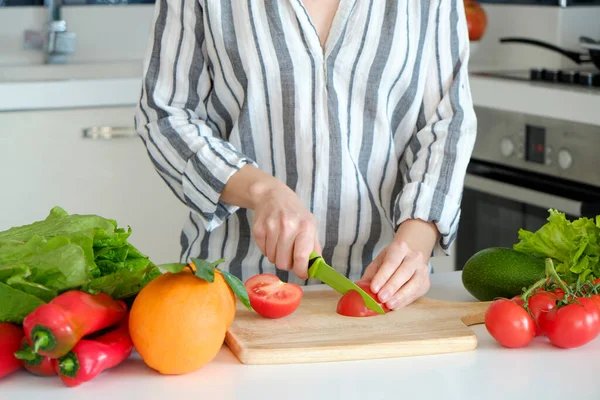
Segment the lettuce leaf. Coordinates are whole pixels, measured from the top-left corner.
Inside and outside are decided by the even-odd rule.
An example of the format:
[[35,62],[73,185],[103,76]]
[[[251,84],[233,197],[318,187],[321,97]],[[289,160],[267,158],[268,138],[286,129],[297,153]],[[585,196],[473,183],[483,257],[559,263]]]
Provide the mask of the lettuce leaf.
[[3,283],[0,283],[0,303],[2,306],[0,309],[0,322],[10,322],[18,324],[22,323],[26,315],[39,306],[45,304],[45,302],[35,296],[13,288]]
[[29,271],[27,278],[31,282],[42,284],[55,291],[60,291],[81,285],[89,280],[89,269],[87,265],[84,252],[82,248],[70,242],[68,238],[62,237],[55,237],[48,240],[35,235],[27,242],[20,244],[8,244],[0,247],[0,267],[9,267],[13,265],[24,265]]
[[153,279],[162,274],[157,266],[151,266],[140,270],[133,270],[121,269],[114,273],[96,279],[84,285],[81,290],[93,293],[103,292],[114,298],[123,299],[130,297],[136,294],[148,283]]
[[34,236],[49,238],[60,236],[64,236],[68,237],[71,235],[94,230],[99,229],[103,230],[110,235],[117,227],[117,223],[113,220],[109,220],[99,216],[93,215],[81,215],[77,214],[69,215],[66,211],[59,207],[54,207],[50,212],[47,218],[43,220],[34,222],[30,224],[12,228],[6,231],[0,233],[0,242],[9,240],[25,242]]
[[[0,321],[9,321],[22,320],[35,304],[39,305],[50,301],[64,291],[85,287],[99,291],[105,290],[117,296],[133,296],[146,284],[160,273],[147,256],[127,241],[132,233],[131,228],[120,228],[115,220],[107,219],[97,215],[69,214],[60,207],[54,207],[45,219],[26,225],[11,228],[0,233],[0,282],[4,296],[10,294],[15,300],[5,304],[0,295]],[[18,306],[19,301],[23,302],[23,307]]]
[[584,217],[571,221],[566,218],[565,214],[550,208],[547,223],[534,232],[521,229],[518,234],[519,242],[512,247],[516,250],[537,257],[544,258],[548,257],[552,258],[556,266],[557,273],[569,284],[578,281],[592,280],[600,277],[600,215],[593,219]]

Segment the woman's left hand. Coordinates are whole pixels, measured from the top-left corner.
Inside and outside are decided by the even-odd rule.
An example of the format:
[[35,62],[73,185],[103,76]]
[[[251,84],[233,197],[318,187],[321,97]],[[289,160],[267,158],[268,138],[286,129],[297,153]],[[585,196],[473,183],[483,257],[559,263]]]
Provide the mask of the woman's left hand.
[[400,226],[392,243],[381,252],[366,269],[361,281],[370,281],[370,289],[377,295],[380,302],[385,304],[392,311],[406,306],[425,294],[430,289],[429,256],[438,237],[437,230],[433,224],[424,222],[420,220],[407,220]]

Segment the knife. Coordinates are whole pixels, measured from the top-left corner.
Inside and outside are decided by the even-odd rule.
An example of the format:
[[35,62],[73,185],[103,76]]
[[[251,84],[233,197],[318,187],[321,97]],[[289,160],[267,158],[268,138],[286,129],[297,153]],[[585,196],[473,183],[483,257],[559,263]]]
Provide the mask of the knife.
[[309,259],[308,277],[318,279],[343,295],[344,294],[351,290],[357,291],[362,297],[365,302],[365,305],[370,309],[380,314],[385,314],[383,308],[379,305],[377,301],[356,284],[337,271],[326,263],[323,258],[316,253],[312,252]]

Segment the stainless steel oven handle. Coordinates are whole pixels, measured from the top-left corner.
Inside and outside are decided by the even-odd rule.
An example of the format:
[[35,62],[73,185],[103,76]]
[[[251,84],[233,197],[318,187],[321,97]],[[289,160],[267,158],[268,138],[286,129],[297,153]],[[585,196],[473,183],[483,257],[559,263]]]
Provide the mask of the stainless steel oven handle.
[[465,187],[477,191],[522,203],[547,209],[553,208],[576,217],[582,217],[582,202],[533,190],[526,188],[482,177],[467,173],[465,180]]

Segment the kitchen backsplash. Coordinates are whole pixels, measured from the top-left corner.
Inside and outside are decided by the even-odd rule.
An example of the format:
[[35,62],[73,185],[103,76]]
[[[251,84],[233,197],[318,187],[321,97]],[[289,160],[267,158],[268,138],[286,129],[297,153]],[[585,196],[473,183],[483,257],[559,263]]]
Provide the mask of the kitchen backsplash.
[[[583,52],[578,41],[580,35],[586,35],[600,40],[600,7],[571,7],[563,8],[531,5],[483,4],[488,17],[488,28],[482,40],[472,47],[471,67],[476,68],[526,68],[543,66],[548,68],[573,66],[572,62],[558,54],[532,46],[512,44],[499,44],[499,38],[507,36],[521,36],[546,41],[568,49]],[[68,59],[72,63],[118,62],[141,61],[144,56],[155,4],[138,4],[155,0],[62,0],[68,4],[80,3],[64,7],[62,14],[68,25],[68,30],[77,33],[76,52]],[[42,30],[47,20],[47,12],[43,7],[30,6],[26,7],[5,7],[0,9],[0,65],[38,64],[44,62],[42,51],[24,49],[24,31],[29,30]],[[122,4],[84,4],[91,2],[119,2]],[[6,2],[43,1],[39,0],[0,0]]]
[[[66,6],[62,11],[62,16],[67,22],[68,30],[74,32],[77,36],[75,53],[69,57],[69,63],[119,62],[141,61],[144,56],[154,9],[154,4],[139,4],[135,5],[118,5],[110,6],[102,5]],[[24,31],[29,30],[42,30],[47,20],[47,13],[44,7],[7,7],[0,10],[0,65],[39,64],[43,62],[44,56],[41,51],[24,49]]]
[[[62,5],[91,5],[104,4],[108,5],[123,4],[143,4],[154,3],[154,0],[62,0]],[[44,0],[0,0],[0,7],[19,6],[44,6]]]

